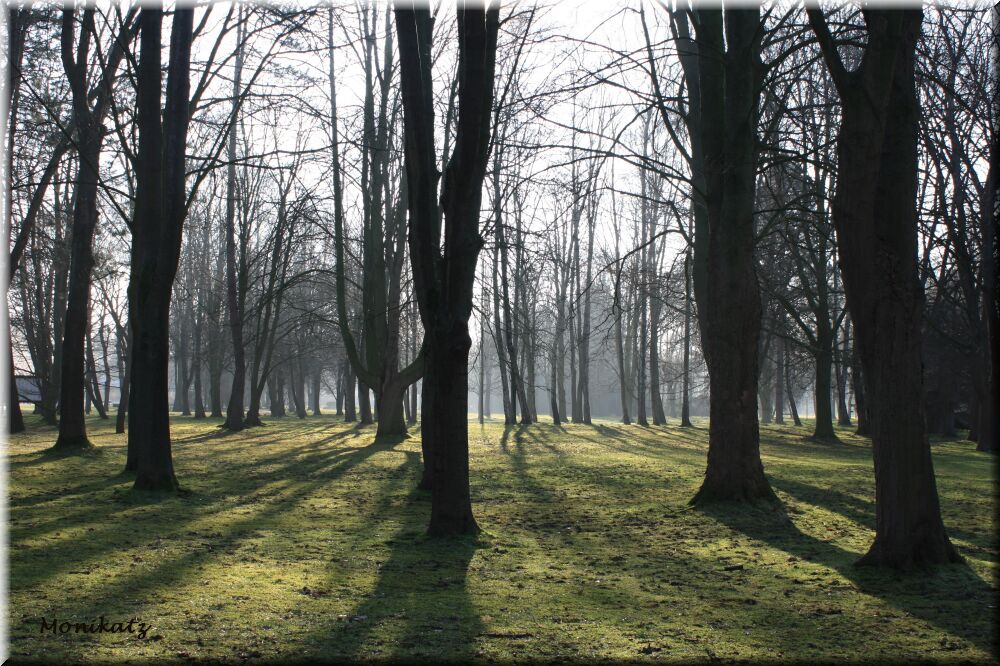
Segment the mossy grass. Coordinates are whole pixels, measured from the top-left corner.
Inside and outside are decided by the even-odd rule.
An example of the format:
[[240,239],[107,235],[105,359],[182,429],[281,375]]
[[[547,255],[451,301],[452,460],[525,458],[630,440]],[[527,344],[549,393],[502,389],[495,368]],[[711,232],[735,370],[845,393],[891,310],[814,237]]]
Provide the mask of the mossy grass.
[[[840,447],[807,441],[813,424],[762,426],[761,449],[766,475],[783,508],[761,503],[687,506],[704,479],[708,424],[637,427],[613,423],[506,426],[496,420],[469,426],[473,508],[482,532],[475,537],[440,539],[428,537],[429,493],[415,489],[421,473],[419,429],[400,441],[374,442],[374,427],[357,428],[332,417],[266,419],[270,426],[220,436],[217,419],[172,418],[176,477],[188,493],[132,492],[133,475],[123,473],[126,438],[95,417],[86,424],[99,455],[54,456],[47,452],[58,433],[29,415],[27,433],[9,437],[10,649],[14,662],[306,662],[315,660],[480,661],[703,661],[716,658],[759,661],[996,661],[997,547],[993,512],[997,489],[994,456],[976,452],[973,442],[934,439],[932,447],[945,525],[965,563],[906,574],[853,565],[872,545],[874,487],[870,441],[839,428]],[[102,616],[110,623],[137,617],[151,625],[148,635],[40,633],[41,619],[90,623]]]

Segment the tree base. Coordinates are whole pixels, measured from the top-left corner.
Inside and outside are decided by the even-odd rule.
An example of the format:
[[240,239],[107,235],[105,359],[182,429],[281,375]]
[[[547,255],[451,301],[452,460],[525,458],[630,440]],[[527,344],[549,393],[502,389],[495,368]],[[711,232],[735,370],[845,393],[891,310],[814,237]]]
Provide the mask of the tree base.
[[132,490],[147,492],[178,492],[179,486],[175,476],[167,474],[168,475],[138,475],[135,480]]
[[91,450],[95,448],[86,435],[69,437],[60,435],[51,449],[55,452],[71,452]]
[[822,435],[818,434],[814,434],[808,437],[808,440],[815,443],[833,445],[839,445],[844,443],[839,439],[836,434]]
[[702,506],[722,502],[755,503],[761,502],[771,504],[780,507],[781,503],[765,478],[754,480],[747,480],[742,483],[731,483],[714,481],[706,478],[698,492],[688,503],[692,506]]
[[927,568],[934,565],[945,564],[960,564],[964,562],[946,536],[942,535],[936,538],[929,538],[909,544],[901,544],[891,548],[877,538],[866,554],[855,563],[857,567],[879,567],[905,571]]
[[460,520],[436,521],[432,519],[428,531],[428,536],[436,538],[445,538],[477,535],[482,532],[471,513]]
[[411,438],[408,434],[404,433],[400,434],[396,433],[376,433],[374,440],[375,445],[391,447],[395,446]]

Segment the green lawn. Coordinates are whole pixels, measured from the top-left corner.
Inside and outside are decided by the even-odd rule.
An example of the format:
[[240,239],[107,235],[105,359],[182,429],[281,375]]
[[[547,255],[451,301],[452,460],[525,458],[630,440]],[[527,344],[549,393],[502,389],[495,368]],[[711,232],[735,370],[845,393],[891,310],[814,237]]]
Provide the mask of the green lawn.
[[[224,435],[213,421],[173,418],[176,472],[187,493],[176,497],[136,496],[122,471],[126,442],[108,422],[90,421],[96,452],[62,459],[45,453],[56,433],[31,419],[28,434],[9,438],[10,648],[15,661],[32,658],[49,662],[205,659],[227,661],[334,659],[448,659],[699,660],[716,659],[995,661],[997,546],[993,512],[997,491],[994,459],[965,441],[933,443],[944,521],[966,563],[908,575],[851,567],[874,537],[873,474],[869,443],[842,431],[842,446],[809,442],[809,427],[765,427],[761,437],[765,469],[787,512],[732,506],[697,511],[687,505],[704,471],[707,432],[703,422],[694,430],[614,424],[512,427],[470,423],[473,504],[483,535],[478,540],[438,541],[424,537],[430,497],[415,489],[420,465],[418,436],[397,444],[373,444],[373,428],[356,429],[330,418],[286,419],[237,435]],[[145,640],[134,634],[41,634],[41,621],[90,622],[103,615],[109,624],[137,617],[150,626]]]

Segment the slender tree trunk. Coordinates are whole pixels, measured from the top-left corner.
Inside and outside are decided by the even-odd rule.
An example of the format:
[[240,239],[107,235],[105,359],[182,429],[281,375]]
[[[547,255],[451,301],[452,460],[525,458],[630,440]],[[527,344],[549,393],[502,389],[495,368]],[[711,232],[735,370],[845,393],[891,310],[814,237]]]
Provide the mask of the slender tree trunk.
[[89,378],[89,382],[87,388],[89,396],[101,419],[109,419],[102,396],[97,376],[96,364],[93,347],[92,334],[89,325],[86,334],[86,353],[87,373]]
[[794,425],[798,427],[802,426],[794,396],[794,386],[791,380],[790,369],[786,354],[785,363],[785,380],[786,394],[788,401],[790,414],[792,415]]
[[[129,324],[125,339],[122,343],[124,353],[122,354],[123,362],[120,366],[119,378],[120,388],[120,396],[116,419],[116,434],[124,434],[126,430],[126,419],[128,408],[130,387],[131,383],[131,367],[132,363],[131,354],[131,340],[132,334],[131,329],[131,325]],[[135,470],[134,465],[131,467],[126,466],[126,469],[131,471]]]
[[693,427],[690,418],[690,366],[692,303],[692,282],[691,278],[692,266],[691,248],[686,251],[684,268],[685,276],[685,302],[682,386],[681,426],[686,428]]
[[779,333],[775,340],[775,383],[774,406],[775,411],[774,424],[784,425],[785,371],[785,353],[786,343],[783,337]]
[[203,395],[203,384],[201,358],[202,349],[201,342],[202,328],[200,323],[196,323],[194,332],[193,347],[192,372],[194,385],[195,419],[205,419],[206,413]]
[[236,246],[236,146],[237,118],[240,108],[241,77],[243,64],[243,52],[244,30],[242,10],[238,10],[239,14],[237,25],[237,48],[232,93],[231,114],[227,150],[228,154],[226,208],[226,273],[227,307],[233,350],[233,379],[224,428],[234,431],[241,431],[244,426],[244,395],[246,379],[246,365],[243,335],[243,313],[238,292]]

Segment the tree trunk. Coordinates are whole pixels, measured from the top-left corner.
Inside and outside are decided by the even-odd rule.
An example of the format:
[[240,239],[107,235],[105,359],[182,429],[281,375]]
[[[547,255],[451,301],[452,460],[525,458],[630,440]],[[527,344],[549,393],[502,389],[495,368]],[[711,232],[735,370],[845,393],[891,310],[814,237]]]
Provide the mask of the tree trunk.
[[201,359],[201,354],[202,350],[201,345],[201,324],[196,322],[194,333],[193,345],[192,372],[194,385],[195,419],[204,419],[206,414],[203,396],[203,385]]
[[[87,435],[84,414],[85,375],[85,338],[89,323],[89,296],[93,266],[93,239],[98,219],[99,158],[104,137],[98,118],[89,107],[87,77],[87,50],[81,37],[81,52],[74,57],[75,10],[64,8],[62,17],[61,56],[71,87],[79,162],[76,186],[72,229],[69,283],[62,349],[59,434],[54,449],[72,450],[92,447]],[[94,9],[84,10],[85,30],[92,29]]]
[[960,559],[947,537],[941,517],[931,455],[925,425],[921,355],[922,290],[917,273],[917,136],[919,111],[914,76],[914,56],[923,10],[866,10],[867,43],[860,68],[850,73],[844,67],[819,8],[807,11],[841,98],[842,121],[838,142],[838,174],[833,209],[843,282],[862,364],[866,393],[870,398],[876,485],[876,535],[873,545],[858,564],[881,565],[902,569]]
[[130,447],[136,452],[135,490],[175,490],[178,486],[173,468],[167,399],[168,391],[170,302],[180,254],[185,212],[185,157],[189,110],[189,75],[194,9],[175,9],[171,33],[165,107],[161,127],[160,110],[161,88],[161,29],[163,9],[150,7],[141,9],[141,46],[138,79],[139,169],[137,173],[136,220],[133,225],[132,279],[129,289],[130,319],[134,347],[129,426]]
[[86,353],[87,373],[89,380],[87,387],[88,394],[101,419],[109,419],[102,396],[97,376],[97,371],[93,348],[92,334],[89,325],[86,334]]
[[446,168],[440,201],[437,187],[438,175],[434,141],[433,81],[431,62],[433,23],[428,7],[395,8],[400,53],[401,89],[404,112],[404,158],[408,184],[409,241],[414,287],[425,331],[425,361],[422,439],[426,467],[430,462],[431,514],[429,533],[436,536],[474,534],[479,530],[472,513],[468,461],[468,357],[471,346],[468,324],[472,311],[476,265],[483,241],[479,234],[479,215],[489,147],[499,7],[473,8],[462,6],[457,7],[459,102],[455,148]]
[[707,258],[712,269],[708,274],[703,312],[704,322],[703,346],[710,377],[710,421],[708,463],[704,483],[691,502],[696,504],[716,500],[752,501],[758,499],[777,501],[764,474],[760,457],[757,409],[758,347],[761,325],[761,303],[753,256],[754,247],[753,224],[756,158],[756,128],[759,97],[761,22],[758,8],[750,9],[727,9],[725,16],[726,49],[723,48],[723,18],[721,10],[699,10],[698,41],[706,189],[709,223]]
[[[116,434],[124,434],[126,430],[126,419],[128,408],[130,387],[131,383],[131,368],[132,364],[131,353],[131,339],[132,335],[131,330],[131,326],[129,325],[125,340],[121,343],[124,347],[124,362],[121,366],[119,375],[120,391],[120,396],[116,418]],[[132,467],[125,466],[127,470],[134,471],[134,463]]]
[[[996,409],[1000,401],[1000,324],[1000,303],[998,297],[1000,290],[1000,245],[997,238],[998,217],[997,208],[1000,203],[1000,144],[994,130],[990,150],[990,164],[983,195],[981,215],[982,259],[982,297],[985,332],[983,346],[986,386],[984,403],[979,414],[979,438],[977,444],[977,451],[996,453],[1000,447],[1000,410]],[[993,92],[990,111],[993,118],[1000,116],[1000,95],[995,94],[1000,87],[1000,7],[995,4],[991,13],[991,24],[992,36],[990,53],[991,79],[987,85]]]
[[784,420],[785,375],[785,353],[786,343],[783,337],[779,333],[775,340],[775,385],[774,406],[775,412],[774,423],[784,425]]
[[817,340],[818,348],[815,353],[815,369],[816,379],[814,388],[815,406],[815,428],[813,438],[823,440],[836,440],[836,435],[833,428],[833,419],[831,397],[832,367],[833,360],[830,340],[821,335]]
[[681,427],[688,428],[693,426],[690,420],[690,362],[692,307],[692,282],[691,278],[692,266],[692,253],[690,248],[686,251],[684,267],[685,284],[684,346],[683,353],[682,388]]
[[237,122],[240,106],[240,82],[242,73],[244,32],[242,10],[238,10],[240,14],[237,23],[237,50],[235,62],[235,73],[232,90],[231,113],[227,150],[228,155],[225,231],[226,235],[226,274],[227,306],[233,349],[233,378],[230,397],[226,412],[226,420],[223,427],[233,431],[241,431],[244,426],[244,395],[246,379],[245,348],[243,338],[243,312],[238,293],[236,249],[236,140]]

